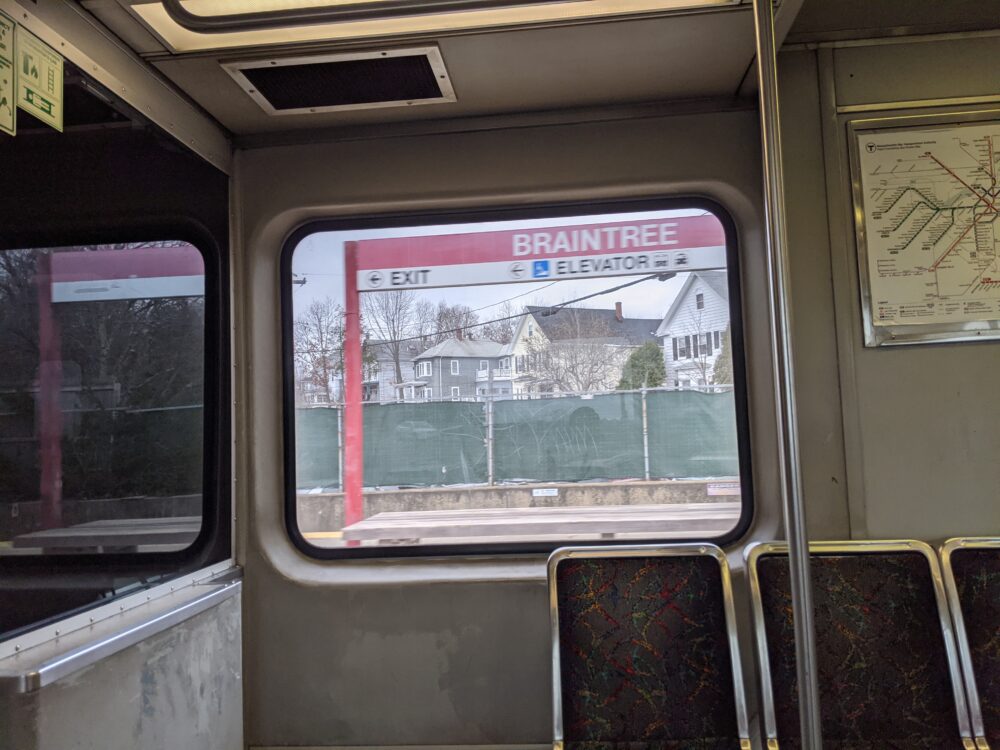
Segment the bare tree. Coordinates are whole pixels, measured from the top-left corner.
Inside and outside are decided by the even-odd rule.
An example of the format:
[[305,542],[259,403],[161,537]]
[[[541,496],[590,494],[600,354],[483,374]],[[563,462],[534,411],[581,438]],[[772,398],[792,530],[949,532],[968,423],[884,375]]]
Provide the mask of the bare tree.
[[405,343],[401,340],[424,333],[418,328],[425,322],[420,319],[416,292],[409,290],[392,290],[383,292],[367,292],[361,295],[361,313],[366,327],[374,337],[380,340],[384,351],[388,353],[392,360],[395,372],[395,382],[400,383],[404,381],[401,362]]
[[530,371],[537,377],[562,391],[583,392],[611,390],[619,380],[624,363],[631,349],[618,340],[606,322],[596,319],[581,308],[566,307],[557,312],[558,320],[548,327],[548,334],[532,336],[527,342]]
[[337,375],[343,371],[343,346],[345,329],[343,308],[328,297],[313,302],[294,320],[294,353],[297,371],[301,373],[302,381],[310,383],[324,395],[328,403],[334,401],[333,385]]
[[679,359],[676,373],[692,376],[697,385],[710,385],[713,381],[713,332],[706,323],[703,312],[699,310],[690,314],[687,320],[679,330],[679,337],[685,337],[690,342],[687,346],[687,357]]
[[503,344],[512,342],[519,320],[512,317],[518,313],[509,300],[494,308],[488,317],[493,320],[479,329],[480,338]]
[[437,304],[435,319],[435,331],[437,338],[436,343],[456,337],[456,329],[460,330],[462,335],[467,338],[480,338],[476,325],[479,317],[467,305],[449,305],[442,300]]

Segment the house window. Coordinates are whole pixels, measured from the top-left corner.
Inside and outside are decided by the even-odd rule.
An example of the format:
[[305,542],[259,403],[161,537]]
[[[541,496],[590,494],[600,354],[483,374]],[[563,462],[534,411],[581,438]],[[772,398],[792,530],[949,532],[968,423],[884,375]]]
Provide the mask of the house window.
[[722,332],[718,331],[713,332],[714,340],[714,348],[717,350],[721,349],[721,333]]
[[678,338],[676,337],[672,337],[673,360],[676,361],[679,359],[679,355]]
[[457,400],[460,396],[460,387],[456,386],[451,386],[451,398]]
[[489,367],[489,363],[488,360],[480,360],[478,370],[479,372],[488,371]]
[[704,295],[701,293],[697,293],[695,298],[696,302],[696,307],[699,311],[705,308],[704,300]]
[[500,361],[500,369],[506,370],[510,369],[510,358],[502,358]]
[[527,333],[528,337],[532,337],[534,332],[534,328],[533,323],[529,322],[528,325]]
[[424,400],[431,400],[433,396],[433,389],[429,387],[425,387],[423,390],[423,396]]
[[417,373],[419,377],[428,377],[432,375],[432,363],[429,361],[424,361],[419,363],[418,364],[418,373]]
[[408,386],[406,392],[407,398],[411,400],[415,398],[415,386]]
[[460,365],[459,360],[454,360],[454,359],[450,361],[450,372],[452,375],[456,375],[460,374]]

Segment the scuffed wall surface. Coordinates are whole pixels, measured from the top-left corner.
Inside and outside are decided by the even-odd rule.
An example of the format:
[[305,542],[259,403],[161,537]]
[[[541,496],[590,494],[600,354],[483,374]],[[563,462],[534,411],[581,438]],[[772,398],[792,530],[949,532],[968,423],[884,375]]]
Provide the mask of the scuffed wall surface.
[[243,750],[242,724],[241,597],[235,596],[209,610],[33,694],[6,697],[0,714],[6,725],[0,730],[0,750]]

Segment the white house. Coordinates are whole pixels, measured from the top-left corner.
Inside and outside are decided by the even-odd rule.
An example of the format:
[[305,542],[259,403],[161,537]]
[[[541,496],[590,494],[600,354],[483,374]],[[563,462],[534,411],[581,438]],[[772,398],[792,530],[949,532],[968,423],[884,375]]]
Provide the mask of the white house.
[[688,276],[680,292],[670,307],[656,331],[656,335],[662,338],[665,364],[667,374],[666,385],[677,387],[703,386],[713,384],[713,369],[721,349],[730,318],[727,272],[723,270],[691,272]]
[[613,309],[527,306],[510,343],[505,352],[511,359],[515,394],[521,395],[551,392],[580,392],[614,390],[620,379],[622,368],[630,353],[645,343],[659,343],[655,332],[660,321],[656,319],[626,318],[619,301]]

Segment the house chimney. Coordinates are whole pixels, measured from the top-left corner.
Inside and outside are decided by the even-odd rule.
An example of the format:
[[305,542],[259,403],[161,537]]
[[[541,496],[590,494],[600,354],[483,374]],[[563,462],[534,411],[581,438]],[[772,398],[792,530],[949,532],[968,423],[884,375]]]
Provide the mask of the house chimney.
[[463,331],[460,327],[456,332],[456,338],[458,341],[462,341],[464,337]]
[[619,322],[623,322],[622,302],[616,300],[615,305],[615,319]]

